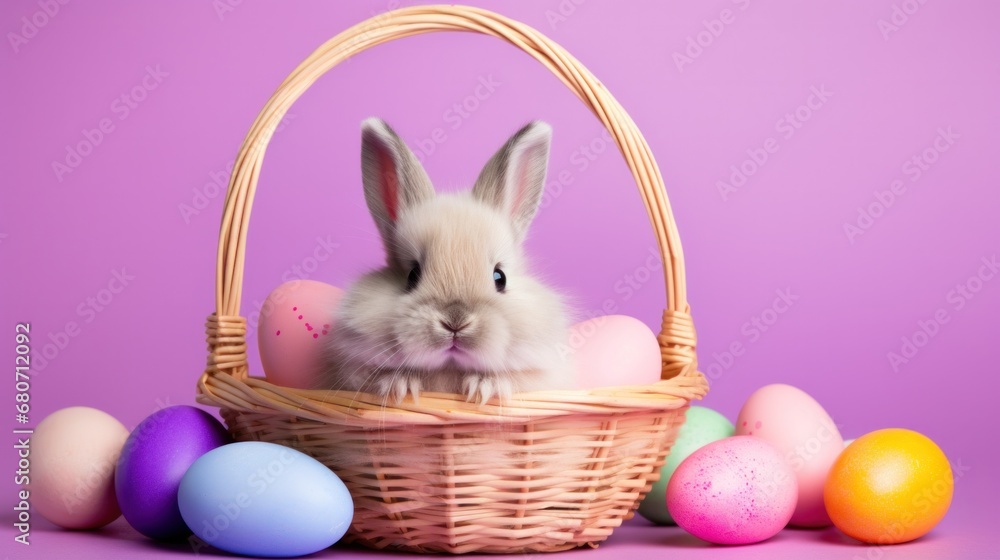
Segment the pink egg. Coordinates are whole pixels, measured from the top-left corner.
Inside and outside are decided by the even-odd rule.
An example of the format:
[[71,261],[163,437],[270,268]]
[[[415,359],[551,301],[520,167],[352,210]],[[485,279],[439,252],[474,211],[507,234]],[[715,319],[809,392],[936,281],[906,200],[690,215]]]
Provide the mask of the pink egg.
[[309,280],[295,280],[283,284],[274,289],[265,301],[262,309],[258,326],[258,342],[263,369],[267,380],[277,385],[296,388],[314,388],[322,366],[322,351],[332,334],[336,307],[343,294],[342,289],[321,282]]
[[667,508],[677,524],[696,537],[717,544],[748,544],[763,541],[775,535],[788,523],[796,504],[797,488],[793,473],[781,454],[769,444],[757,438],[744,436],[734,436],[711,443],[697,450],[681,462],[667,485]]
[[659,381],[661,373],[661,358],[659,345],[655,334],[642,321],[622,314],[596,317],[571,326],[568,346],[576,372],[577,387],[584,389],[612,386],[643,385]]
[[36,511],[54,524],[70,529],[91,529],[103,526],[121,516],[115,493],[114,480],[115,466],[129,432],[117,419],[97,409],[86,407],[70,407],[53,412],[39,423],[31,437],[31,460],[29,489],[31,504]]
[[792,525],[803,527],[824,527],[832,524],[824,505],[824,488],[830,469],[844,447],[842,436],[828,413],[808,394],[797,388],[782,384],[773,384],[758,389],[746,401],[737,419],[736,435],[750,435],[765,440],[780,452],[794,472],[798,485],[798,502],[791,520]]

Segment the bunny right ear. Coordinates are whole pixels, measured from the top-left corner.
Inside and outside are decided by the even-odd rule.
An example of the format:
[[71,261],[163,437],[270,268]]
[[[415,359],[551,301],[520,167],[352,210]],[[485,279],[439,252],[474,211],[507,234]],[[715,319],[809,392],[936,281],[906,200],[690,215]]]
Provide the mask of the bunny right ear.
[[435,194],[433,187],[425,171],[413,153],[392,129],[382,119],[370,118],[362,122],[362,177],[366,202],[379,230],[390,264],[400,264],[395,234],[396,224],[401,213],[423,201],[433,198]]
[[511,219],[515,235],[519,242],[524,239],[526,232],[540,205],[545,180],[552,128],[542,121],[534,121],[520,129],[493,155],[481,172],[472,190],[475,197],[499,210]]

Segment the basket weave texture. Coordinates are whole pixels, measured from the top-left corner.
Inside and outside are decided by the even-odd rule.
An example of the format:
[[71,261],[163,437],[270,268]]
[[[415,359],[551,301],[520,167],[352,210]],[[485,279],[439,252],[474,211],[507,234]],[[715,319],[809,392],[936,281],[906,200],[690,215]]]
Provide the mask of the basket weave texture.
[[[298,449],[329,465],[346,484],[355,500],[355,516],[345,540],[376,548],[419,552],[480,553],[551,552],[600,543],[633,512],[654,481],[676,436],[690,401],[706,395],[707,381],[697,370],[694,329],[687,304],[681,247],[660,172],[645,140],[624,109],[586,68],[559,46],[530,27],[478,8],[439,5],[407,8],[381,14],[354,26],[320,46],[283,81],[255,120],[240,149],[228,188],[219,242],[215,312],[207,319],[208,363],[197,385],[199,402],[218,407],[235,439],[275,442]],[[257,181],[268,142],[287,110],[320,76],[350,56],[389,40],[436,31],[476,32],[503,39],[548,67],[609,130],[632,172],[656,235],[663,260],[666,303],[661,330],[662,380],[652,385],[522,393],[506,404],[493,400],[479,407],[451,394],[422,393],[420,399],[385,407],[381,396],[349,392],[290,389],[250,376],[247,359],[246,320],[240,313],[247,230]]]

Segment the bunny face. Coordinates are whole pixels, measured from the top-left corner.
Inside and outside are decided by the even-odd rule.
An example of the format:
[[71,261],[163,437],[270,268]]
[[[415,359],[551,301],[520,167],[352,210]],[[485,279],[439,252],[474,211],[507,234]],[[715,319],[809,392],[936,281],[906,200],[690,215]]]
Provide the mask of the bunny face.
[[513,338],[511,321],[505,320],[506,300],[516,299],[517,285],[510,285],[510,278],[520,275],[521,253],[506,220],[496,210],[467,197],[441,196],[416,208],[402,217],[399,224],[399,237],[408,241],[399,247],[403,263],[408,265],[406,291],[401,297],[406,303],[399,319],[397,335],[404,352],[417,366],[428,369],[438,369],[450,366],[476,371],[489,371],[499,368]]

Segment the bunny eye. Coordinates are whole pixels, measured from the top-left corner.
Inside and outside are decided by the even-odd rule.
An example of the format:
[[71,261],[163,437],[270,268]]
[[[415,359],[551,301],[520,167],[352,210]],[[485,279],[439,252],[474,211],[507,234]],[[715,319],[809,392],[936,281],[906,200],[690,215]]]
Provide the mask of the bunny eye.
[[493,274],[493,278],[496,288],[497,292],[504,292],[506,285],[506,275],[499,267],[495,267]]
[[408,275],[407,279],[407,283],[406,290],[411,292],[416,287],[419,282],[421,275],[421,269],[419,263],[414,262],[412,267]]

